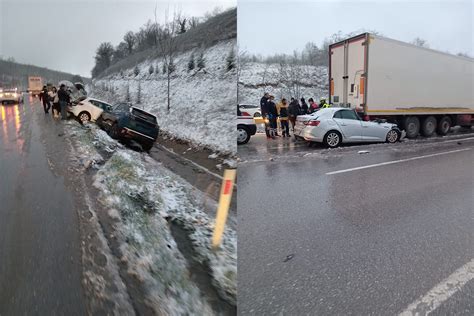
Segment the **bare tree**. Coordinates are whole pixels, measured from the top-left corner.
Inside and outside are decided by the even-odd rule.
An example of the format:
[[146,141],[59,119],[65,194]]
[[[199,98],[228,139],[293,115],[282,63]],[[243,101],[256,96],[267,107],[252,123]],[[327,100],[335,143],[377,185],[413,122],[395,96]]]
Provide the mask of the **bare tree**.
[[200,21],[201,20],[197,17],[191,17],[188,21],[188,25],[190,29],[193,29],[199,25]]
[[[170,111],[171,97],[171,77],[172,73],[175,69],[174,59],[177,52],[177,46],[176,37],[178,21],[179,21],[181,17],[181,13],[175,10],[171,19],[171,21],[169,15],[169,7],[165,12],[165,19],[163,28],[158,34],[158,41],[159,43],[158,48],[163,59],[163,69],[166,70],[167,80],[167,108],[168,112]],[[155,22],[157,25],[156,5],[155,7]]]
[[177,21],[178,25],[177,30],[178,28],[177,34],[182,34],[186,32],[187,18],[183,17],[179,17],[179,19]]
[[137,40],[135,34],[131,31],[130,31],[125,34],[123,39],[126,45],[126,47],[128,55],[130,55],[133,51],[136,41]]
[[419,37],[417,37],[410,43],[415,45],[421,47],[429,48],[429,45],[426,40],[423,39]]
[[236,65],[237,71],[237,99],[239,103],[240,97],[240,93],[239,95],[240,90],[239,87],[240,83],[240,79],[241,75],[243,69],[246,69],[249,59],[248,60],[246,51],[239,51],[237,47],[238,52]]

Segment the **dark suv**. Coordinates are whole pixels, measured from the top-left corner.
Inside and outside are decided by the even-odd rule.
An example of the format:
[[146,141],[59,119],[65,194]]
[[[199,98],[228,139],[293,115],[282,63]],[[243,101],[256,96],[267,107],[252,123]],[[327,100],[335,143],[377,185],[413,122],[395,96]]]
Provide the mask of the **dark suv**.
[[159,127],[155,116],[145,111],[133,106],[129,103],[119,103],[105,110],[98,119],[97,124],[107,132],[112,138],[119,139],[132,139],[141,144],[143,149],[147,151],[151,149],[159,133]]

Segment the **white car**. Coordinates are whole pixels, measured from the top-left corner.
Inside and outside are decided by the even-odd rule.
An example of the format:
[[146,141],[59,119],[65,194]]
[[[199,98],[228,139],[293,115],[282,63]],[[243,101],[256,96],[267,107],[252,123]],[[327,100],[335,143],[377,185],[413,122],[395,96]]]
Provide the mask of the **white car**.
[[0,104],[9,103],[21,103],[23,99],[22,93],[16,88],[12,88],[14,89],[0,89]]
[[241,145],[247,143],[250,139],[251,136],[256,134],[257,127],[253,118],[254,117],[242,115],[240,117],[238,114],[237,119],[237,141],[238,145]]
[[96,121],[100,116],[104,110],[112,109],[112,105],[109,104],[103,101],[88,97],[80,101],[71,103],[73,105],[69,107],[68,111],[78,118],[81,122]]
[[257,105],[241,104],[240,103],[239,107],[242,112],[247,112],[250,116],[255,117],[261,117],[261,111],[260,106]]
[[325,108],[309,115],[298,116],[295,127],[294,135],[305,139],[306,141],[323,143],[328,147],[333,148],[338,146],[342,143],[369,142],[384,142],[395,143],[401,138],[401,132],[396,124],[388,123],[381,121],[363,121],[354,109],[342,108]]

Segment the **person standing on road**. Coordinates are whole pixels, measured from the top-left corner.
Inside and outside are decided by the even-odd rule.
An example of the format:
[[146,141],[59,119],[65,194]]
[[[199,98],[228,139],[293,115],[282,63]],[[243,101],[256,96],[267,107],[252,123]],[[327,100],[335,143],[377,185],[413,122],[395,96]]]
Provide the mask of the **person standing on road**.
[[316,112],[319,108],[318,104],[315,102],[314,102],[313,98],[311,98],[307,101],[309,101],[309,113],[311,113]]
[[50,98],[48,92],[48,90],[46,86],[44,86],[41,95],[42,93],[42,101],[45,114],[48,114],[51,107]]
[[70,102],[70,96],[66,90],[66,86],[63,84],[62,83],[58,92],[58,98],[60,106],[61,112],[61,118],[62,120],[66,120],[67,118],[67,107]]
[[277,110],[278,116],[280,120],[280,123],[282,131],[282,136],[285,137],[290,137],[289,131],[289,127],[288,118],[289,120],[288,105],[287,101],[284,97],[278,104],[277,106]]
[[328,108],[331,106],[327,103],[326,102],[326,98],[322,97],[321,96],[320,101],[319,107],[320,109],[324,108]]
[[263,97],[261,98],[260,103],[261,114],[263,119],[264,119],[265,129],[265,131],[267,138],[270,138],[268,116],[267,118],[268,108],[269,93],[267,92],[265,92]]
[[293,98],[291,98],[291,101],[288,108],[289,120],[291,123],[292,127],[292,131],[294,132],[294,128],[296,123],[296,119],[297,117],[300,113],[300,107],[297,100]]
[[275,139],[275,136],[279,136],[277,132],[277,119],[278,115],[276,105],[274,102],[274,96],[270,95],[269,99],[267,102],[267,115],[269,122],[269,134],[272,139]]
[[52,91],[50,91],[50,97],[52,101],[52,114],[54,118],[58,118],[61,110],[60,108],[58,95],[56,86],[55,88],[54,86],[52,89]]
[[299,100],[301,101],[300,114],[303,115],[308,114],[308,106],[304,98],[303,97]]

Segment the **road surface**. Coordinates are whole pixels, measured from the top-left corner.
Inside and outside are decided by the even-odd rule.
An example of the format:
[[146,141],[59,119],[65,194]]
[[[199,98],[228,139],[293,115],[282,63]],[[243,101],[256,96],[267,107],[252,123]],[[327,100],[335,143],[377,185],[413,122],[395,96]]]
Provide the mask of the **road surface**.
[[289,139],[268,142],[261,136],[251,139],[248,146],[239,146],[242,162],[239,166],[238,214],[239,240],[238,248],[239,286],[239,314],[244,315],[264,315],[271,314],[294,315],[389,315],[433,312],[434,315],[474,315],[474,235],[473,224],[474,138],[472,134],[447,137],[412,141],[391,145],[387,144],[352,146],[331,150],[307,146]]
[[26,95],[25,103],[18,105],[0,105],[0,234],[0,315],[85,315],[84,295],[81,284],[81,254],[78,217],[74,208],[73,193],[66,187],[63,175],[51,168],[52,164],[62,164],[50,155],[50,149],[44,138],[57,144],[55,155],[60,155],[65,147],[62,136],[62,125],[52,120],[51,114],[45,115],[38,101],[32,104]]

